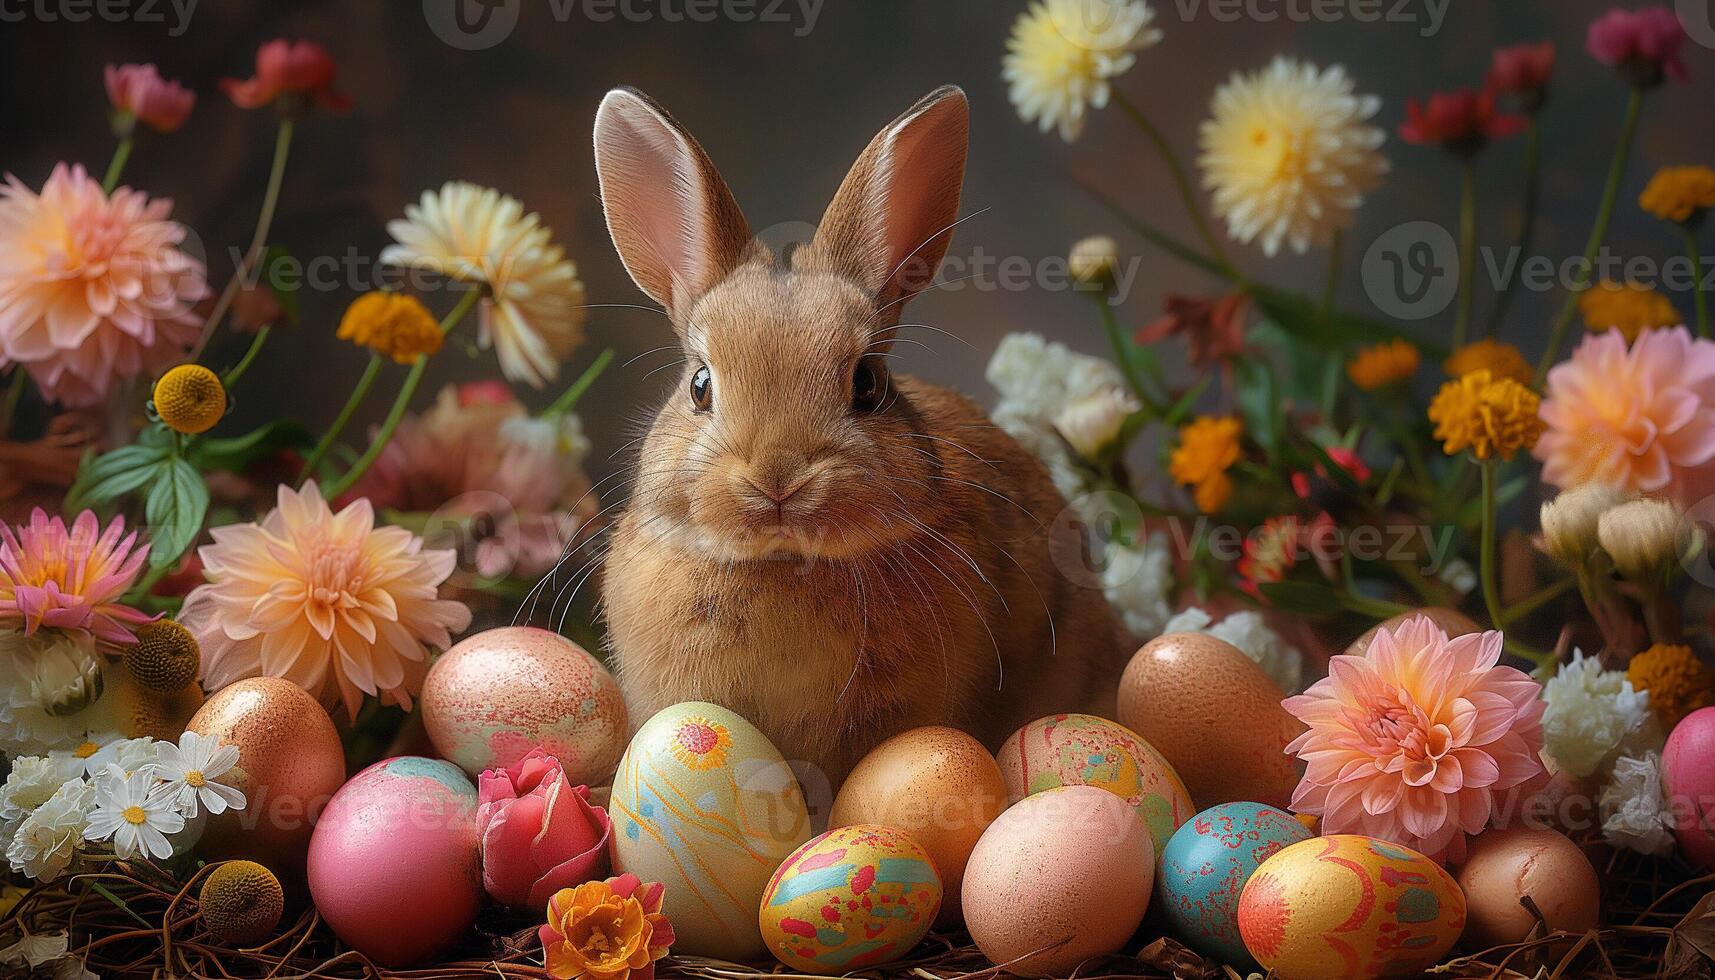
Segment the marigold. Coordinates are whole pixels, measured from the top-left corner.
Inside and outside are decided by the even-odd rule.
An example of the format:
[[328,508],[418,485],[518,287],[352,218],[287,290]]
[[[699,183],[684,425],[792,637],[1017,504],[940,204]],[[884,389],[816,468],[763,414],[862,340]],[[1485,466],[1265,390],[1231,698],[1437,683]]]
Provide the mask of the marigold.
[[368,348],[401,364],[412,364],[419,356],[432,355],[440,349],[444,339],[438,323],[420,300],[408,294],[384,291],[374,291],[361,296],[348,307],[338,328],[337,337]]
[[1420,366],[1421,356],[1417,348],[1403,338],[1390,341],[1361,349],[1347,365],[1348,376],[1360,389],[1372,391],[1412,378]]
[[1178,446],[1172,452],[1169,469],[1171,477],[1179,484],[1192,487],[1196,506],[1205,513],[1219,512],[1231,496],[1232,482],[1226,471],[1240,458],[1240,440],[1243,430],[1242,422],[1238,418],[1203,416],[1180,428]]
[[1682,325],[1685,321],[1668,298],[1648,286],[1630,282],[1621,283],[1610,280],[1603,280],[1579,295],[1578,306],[1587,329],[1594,332],[1612,329],[1618,331],[1628,343],[1634,342],[1643,330]]
[[1456,378],[1480,369],[1487,370],[1494,378],[1508,378],[1528,386],[1534,380],[1534,369],[1516,346],[1489,338],[1484,338],[1458,349],[1445,360],[1443,366],[1447,376]]
[[594,980],[653,980],[656,962],[665,956],[675,937],[673,927],[661,910],[664,887],[661,883],[643,883],[635,875],[625,874],[602,881],[593,881],[555,893],[547,905],[547,923],[538,929],[548,973],[559,980],[572,980],[586,976]]
[[219,377],[207,367],[195,363],[178,365],[166,372],[156,383],[153,390],[154,409],[162,422],[175,431],[186,434],[199,434],[213,427],[224,416],[227,406],[227,394]]
[[1715,676],[1688,646],[1659,643],[1634,656],[1625,674],[1635,689],[1648,692],[1650,707],[1664,727],[1670,730],[1692,711],[1715,703]]
[[1644,211],[1664,220],[1683,223],[1691,223],[1702,218],[1703,213],[1715,203],[1715,168],[1701,165],[1663,167],[1654,174],[1638,198],[1639,205]]
[[1443,442],[1444,451],[1450,456],[1468,448],[1479,461],[1494,458],[1509,460],[1520,450],[1532,448],[1546,427],[1538,415],[1540,399],[1534,392],[1510,378],[1495,378],[1487,369],[1480,369],[1444,383],[1428,409],[1429,419],[1435,423],[1434,437]]

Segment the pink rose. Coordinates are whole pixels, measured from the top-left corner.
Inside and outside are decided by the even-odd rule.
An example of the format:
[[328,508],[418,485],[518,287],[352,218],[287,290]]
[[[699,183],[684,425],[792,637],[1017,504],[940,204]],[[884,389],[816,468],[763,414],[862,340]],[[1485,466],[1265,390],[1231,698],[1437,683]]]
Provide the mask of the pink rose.
[[607,871],[607,848],[611,825],[605,810],[590,803],[587,786],[568,784],[558,760],[537,747],[512,767],[484,771],[479,778],[478,827],[485,889],[494,900],[516,909],[541,911],[555,892],[603,877]]

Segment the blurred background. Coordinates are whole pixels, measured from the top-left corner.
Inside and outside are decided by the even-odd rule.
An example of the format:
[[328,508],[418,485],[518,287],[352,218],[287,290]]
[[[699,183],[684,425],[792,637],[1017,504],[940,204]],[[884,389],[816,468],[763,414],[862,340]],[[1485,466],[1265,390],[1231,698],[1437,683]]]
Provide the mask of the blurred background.
[[[778,243],[815,222],[849,164],[875,131],[931,87],[952,81],[969,91],[975,116],[962,212],[987,211],[961,225],[952,253],[960,260],[1042,263],[1087,234],[1110,232],[1141,262],[1119,315],[1128,328],[1156,318],[1164,292],[1219,293],[1221,285],[1130,236],[1077,185],[1089,183],[1187,241],[1193,236],[1157,154],[1117,109],[1098,113],[1073,145],[1018,121],[999,74],[1006,38],[1024,0],[762,0],[688,8],[683,0],[533,0],[491,4],[480,31],[459,28],[450,0],[369,3],[149,0],[0,0],[0,168],[36,188],[57,160],[81,162],[99,174],[112,152],[100,72],[107,62],[151,61],[201,94],[198,107],[180,134],[141,141],[125,182],[176,201],[175,216],[201,236],[217,285],[230,274],[232,249],[248,242],[273,149],[273,114],[236,110],[215,88],[221,77],[248,77],[257,44],[280,35],[316,40],[329,48],[356,108],[342,116],[318,112],[300,124],[272,237],[300,259],[336,262],[340,287],[306,292],[299,326],[277,335],[247,382],[237,410],[249,425],[290,409],[317,425],[334,415],[365,363],[364,353],[333,338],[342,309],[368,284],[390,220],[425,189],[456,178],[500,188],[540,214],[577,264],[592,303],[645,303],[614,255],[601,218],[588,134],[596,103],[611,85],[632,84],[654,95],[698,135],[734,189],[753,226]],[[1379,94],[1393,172],[1359,214],[1338,299],[1344,308],[1377,315],[1355,262],[1378,237],[1407,220],[1456,223],[1458,165],[1441,150],[1403,145],[1394,133],[1408,97],[1480,82],[1496,45],[1551,39],[1560,53],[1543,132],[1547,164],[1538,251],[1558,262],[1581,251],[1625,99],[1625,87],[1584,53],[1584,29],[1610,2],[1502,3],[1165,0],[1156,17],[1165,35],[1118,84],[1157,121],[1188,164],[1213,89],[1235,71],[1258,69],[1279,53],[1346,65],[1360,92]],[[903,351],[907,371],[989,398],[982,367],[1005,332],[1030,329],[1094,354],[1106,348],[1088,300],[1040,281],[1009,290],[987,275],[983,286],[938,289],[915,302],[910,318],[950,331]],[[1690,24],[1690,80],[1652,94],[1609,243],[1618,254],[1677,255],[1677,241],[1633,203],[1646,177],[1660,164],[1715,162],[1715,132],[1706,124],[1715,89],[1715,56],[1697,41],[1715,33]],[[597,478],[624,462],[612,458],[675,375],[648,372],[675,355],[635,356],[673,341],[664,318],[637,310],[592,309],[587,343],[564,368],[568,382],[606,345],[621,356],[580,407],[596,449],[588,467]],[[1522,143],[1511,139],[1483,156],[1484,196],[1481,239],[1505,247],[1515,235]],[[1234,249],[1250,272],[1284,286],[1319,290],[1325,256],[1266,259],[1254,248]],[[1560,293],[1521,293],[1501,334],[1535,356]],[[420,404],[446,381],[499,376],[492,354],[466,358],[455,350],[434,359]],[[1412,331],[1444,340],[1452,310],[1408,325]],[[237,359],[245,339],[217,338],[217,365]],[[557,390],[523,395],[539,407]],[[372,397],[367,411],[382,414],[387,398]]]

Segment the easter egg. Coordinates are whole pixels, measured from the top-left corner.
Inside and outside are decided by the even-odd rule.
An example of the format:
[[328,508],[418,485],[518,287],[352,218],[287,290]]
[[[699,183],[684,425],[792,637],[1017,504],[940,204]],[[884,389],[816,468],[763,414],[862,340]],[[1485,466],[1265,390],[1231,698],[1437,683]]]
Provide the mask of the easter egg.
[[445,761],[408,756],[384,760],[362,771],[338,791],[321,816],[308,852],[308,882],[317,911],[343,942],[381,964],[397,967],[420,962],[451,946],[474,922],[483,896],[475,816],[478,792],[460,769]]
[[1120,951],[1139,926],[1149,906],[1155,866],[1155,846],[1137,810],[1115,794],[1090,786],[1065,786],[1030,795],[1004,812],[985,832],[971,856],[962,886],[965,921],[972,938],[986,958],[1016,975],[1031,977],[1065,975],[1088,959]]
[[240,756],[229,783],[246,795],[246,807],[210,817],[199,851],[208,858],[247,858],[279,870],[283,879],[296,878],[318,814],[346,779],[343,744],[329,715],[311,695],[285,679],[264,677],[240,680],[209,696],[187,724],[187,729],[237,747]]
[[1426,856],[1403,846],[1357,835],[1335,835],[1302,841],[1280,850],[1257,869],[1241,893],[1238,916],[1240,933],[1253,958],[1280,980],[1360,980],[1416,974],[1443,959],[1459,937],[1466,920],[1466,898],[1448,873]]
[[1346,655],[1364,656],[1371,642],[1382,631],[1392,631],[1409,619],[1419,616],[1426,617],[1451,638],[1482,631],[1482,627],[1469,617],[1453,609],[1442,607],[1426,607],[1397,614],[1374,625],[1354,641],[1345,651]]
[[1164,849],[1156,883],[1159,906],[1176,934],[1194,948],[1225,963],[1248,965],[1252,961],[1238,930],[1239,899],[1245,885],[1261,863],[1283,848],[1315,836],[1302,822],[1284,810],[1258,803],[1238,802],[1218,805],[1193,816],[1171,836]]
[[1040,719],[1015,732],[1002,747],[997,757],[1010,797],[1015,801],[1031,794],[1065,785],[1088,785],[1104,789],[1123,798],[1138,811],[1159,851],[1178,828],[1195,812],[1190,794],[1171,764],[1136,733],[1115,722],[1085,714],[1060,714]]
[[959,890],[968,858],[981,835],[1006,806],[1007,790],[994,757],[973,737],[955,729],[931,726],[909,730],[880,743],[855,766],[835,797],[830,814],[830,828],[873,823],[906,832],[927,851],[939,873],[944,891],[939,923],[947,926],[960,922]]
[[932,926],[943,896],[942,882],[926,850],[906,833],[878,825],[855,825],[832,830],[807,842],[786,859],[768,882],[761,901],[759,922],[763,940],[777,959],[793,969],[818,974],[844,973],[898,960],[918,944]]
[[438,753],[456,763],[473,777],[486,769],[510,766],[538,746],[557,758],[571,784],[606,785],[625,746],[628,723],[624,701],[615,679],[599,661],[575,643],[555,633],[532,627],[507,627],[484,631],[463,639],[434,662],[425,680],[421,701],[425,728]]
[[1594,867],[1579,846],[1559,831],[1521,826],[1486,830],[1469,842],[1465,863],[1458,869],[1456,880],[1467,898],[1468,920],[1464,934],[1468,948],[1481,949],[1525,940],[1538,923],[1536,917],[1519,901],[1527,895],[1537,907],[1549,929],[1581,934],[1597,925],[1600,908],[1600,883]]
[[1664,791],[1671,804],[1670,811],[1675,823],[1675,835],[1682,851],[1689,860],[1705,868],[1715,869],[1715,707],[1705,707],[1690,713],[1675,726],[1667,740],[1661,757],[1661,772]]
[[1285,808],[1300,777],[1297,761],[1283,750],[1304,728],[1280,706],[1284,695],[1262,669],[1232,645],[1207,634],[1169,633],[1147,643],[1133,657],[1120,680],[1118,721],[1154,747],[1181,777],[1195,804],[1205,807],[1238,800],[1256,801]]
[[675,952],[735,960],[754,959],[765,952],[756,914],[767,883],[782,861],[810,836],[809,817],[800,787],[778,750],[750,723],[725,707],[703,702],[687,702],[661,710],[638,730],[620,763],[608,805],[613,827],[611,850],[615,871],[666,884],[676,932]]

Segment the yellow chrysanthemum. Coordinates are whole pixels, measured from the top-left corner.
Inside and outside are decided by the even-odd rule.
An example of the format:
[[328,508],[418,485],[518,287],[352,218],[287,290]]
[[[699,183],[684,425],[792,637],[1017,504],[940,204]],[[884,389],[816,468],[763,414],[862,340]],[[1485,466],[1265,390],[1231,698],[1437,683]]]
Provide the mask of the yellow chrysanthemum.
[[207,367],[197,364],[182,364],[167,371],[156,383],[153,390],[153,402],[156,413],[163,423],[175,431],[186,434],[202,433],[213,427],[225,414],[227,402],[226,392],[218,376]]
[[1587,329],[1593,332],[1612,329],[1619,331],[1629,344],[1635,341],[1643,330],[1682,325],[1684,321],[1669,299],[1649,286],[1630,282],[1622,283],[1604,279],[1579,295],[1578,306]]
[[276,875],[263,865],[247,860],[227,862],[215,869],[205,880],[199,894],[203,921],[220,942],[239,947],[256,945],[270,937],[278,925],[284,910],[283,888]]
[[1510,460],[1520,449],[1529,450],[1546,427],[1538,415],[1540,396],[1511,378],[1494,378],[1488,370],[1479,369],[1445,383],[1432,401],[1427,416],[1435,424],[1434,437],[1442,442],[1445,453],[1452,455],[1467,449],[1479,460],[1495,459]]
[[138,642],[125,651],[123,664],[141,686],[149,690],[165,694],[180,692],[197,676],[201,661],[200,648],[193,634],[186,628],[173,620],[161,619],[136,628]]
[[1170,456],[1169,474],[1179,484],[1192,487],[1195,504],[1203,513],[1215,513],[1225,506],[1232,493],[1232,481],[1226,471],[1241,458],[1240,440],[1243,430],[1242,422],[1238,418],[1203,416],[1180,428],[1178,445]]
[[1347,365],[1348,376],[1361,390],[1372,391],[1411,379],[1420,367],[1421,354],[1415,346],[1402,338],[1361,349]]
[[1527,386],[1534,380],[1534,369],[1518,349],[1513,345],[1488,338],[1484,338],[1460,348],[1447,358],[1443,366],[1447,375],[1456,378],[1476,370],[1487,370],[1494,378],[1509,378]]
[[1009,97],[1023,121],[1037,124],[1043,132],[1056,128],[1068,143],[1080,136],[1089,109],[1105,108],[1110,96],[1110,81],[1133,67],[1136,52],[1159,42],[1163,32],[1150,26],[1156,13],[1142,0],[1039,0],[1015,20],[1003,62],[1003,79],[1009,84]]
[[397,292],[375,291],[360,297],[347,308],[337,331],[337,337],[371,349],[402,364],[412,364],[419,356],[432,355],[440,350],[444,338],[437,321],[420,300],[411,295]]
[[1650,705],[1665,728],[1670,729],[1691,712],[1715,702],[1715,676],[1688,646],[1657,643],[1634,657],[1627,670],[1627,678],[1636,690],[1648,692]]
[[1639,196],[1638,203],[1643,210],[1661,219],[1683,223],[1699,220],[1707,209],[1715,205],[1715,169],[1700,165],[1663,167],[1655,173]]

